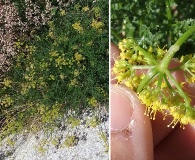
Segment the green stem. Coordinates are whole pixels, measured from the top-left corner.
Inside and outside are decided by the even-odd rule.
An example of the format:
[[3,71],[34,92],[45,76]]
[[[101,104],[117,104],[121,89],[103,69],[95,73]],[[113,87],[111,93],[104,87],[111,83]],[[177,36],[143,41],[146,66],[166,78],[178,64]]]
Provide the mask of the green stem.
[[152,61],[152,64],[158,64],[157,60],[154,59],[154,57],[152,57],[152,55],[139,46],[137,46],[137,48],[144,56],[149,62],[149,65]]
[[165,74],[164,75],[164,79],[169,89],[172,91],[173,89],[167,78]]
[[172,16],[170,4],[170,0],[166,0],[165,4],[166,2],[166,5],[167,17],[169,21],[172,20]]
[[111,30],[111,34],[119,41],[123,40],[122,39],[115,31]]
[[190,102],[188,97],[185,92],[184,92],[180,86],[176,81],[175,79],[169,71],[170,70],[166,70],[166,72],[165,72],[168,77],[172,82],[177,89],[179,94],[183,97],[185,102],[187,106],[190,106]]
[[195,25],[191,27],[175,42],[175,45],[179,46],[179,47],[192,35],[195,31]]
[[187,67],[186,70],[190,75],[191,73],[191,76],[195,76],[194,75]]
[[[170,0],[166,0],[165,4],[166,2],[166,9],[168,21],[169,27],[171,25],[172,17],[171,7],[170,4]],[[169,29],[169,34],[168,45],[170,48],[172,41],[171,43],[172,39],[172,33]]]
[[140,66],[133,66],[132,69],[150,69],[154,68],[154,66],[142,65]]
[[164,75],[164,73],[160,72],[159,75],[158,79],[157,90],[160,91],[163,79]]
[[150,83],[154,78],[155,77],[157,76],[159,72],[157,68],[156,67],[152,69],[144,78],[140,83],[137,90],[138,93],[142,91],[142,89]]
[[193,26],[185,32],[175,43],[175,44],[171,46],[163,59],[161,63],[160,67],[164,69],[168,68],[168,66],[171,60],[175,54],[179,49],[182,44],[195,32],[195,26]]

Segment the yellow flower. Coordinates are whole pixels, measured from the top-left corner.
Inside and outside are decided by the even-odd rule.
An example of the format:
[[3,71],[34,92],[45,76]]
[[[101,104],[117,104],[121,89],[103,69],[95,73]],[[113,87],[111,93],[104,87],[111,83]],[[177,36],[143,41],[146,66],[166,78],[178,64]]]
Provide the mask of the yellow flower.
[[88,98],[88,104],[94,107],[98,106],[96,105],[98,104],[96,99],[94,98],[96,97],[91,97],[93,98]]
[[83,7],[82,10],[86,12],[89,11],[89,7],[87,6],[85,7]]
[[79,48],[79,45],[75,45],[71,47],[74,51],[75,50]]
[[34,69],[34,64],[32,63],[30,63],[30,68],[33,69]]
[[94,7],[91,9],[95,12],[95,16],[98,18],[101,16],[100,13],[101,10],[100,7]]
[[64,74],[60,74],[60,79],[64,80],[62,79],[64,79]]
[[7,107],[13,104],[14,102],[12,98],[6,94],[5,97],[4,96],[2,100],[0,100],[0,105],[6,107]]
[[15,42],[14,47],[19,48],[21,48],[24,43],[19,41],[17,42]]
[[56,60],[55,58],[56,66],[57,68],[59,66],[61,69],[61,65],[66,64],[66,60],[61,56],[59,56]]
[[29,46],[29,53],[32,54],[36,49],[36,47],[34,46]]
[[83,33],[84,30],[80,23],[81,22],[75,22],[73,25],[72,23],[72,27],[80,33]]
[[78,76],[79,75],[79,71],[78,70],[74,70],[74,76]]
[[5,78],[3,83],[5,86],[6,87],[10,87],[12,82],[12,80],[8,80],[10,79]]
[[52,38],[54,38],[54,33],[50,31],[48,35]]
[[54,27],[54,22],[53,21],[49,21],[48,23],[51,29],[52,28]]
[[64,16],[66,14],[65,11],[66,10],[62,10],[60,13],[61,16]]
[[48,67],[48,63],[42,62],[40,62],[39,65],[41,70],[47,69]]
[[73,147],[75,145],[76,141],[76,140],[75,136],[68,136],[64,142],[64,145],[67,147]]
[[50,75],[49,78],[49,80],[55,80],[55,79],[54,75]]
[[101,29],[104,25],[104,23],[102,22],[96,21],[98,20],[93,19],[91,25],[93,28],[97,29]]
[[87,46],[92,46],[93,42],[91,41],[90,40],[87,44]]
[[27,84],[23,84],[23,82],[21,85],[22,89],[21,90],[21,94],[24,95],[28,93],[30,88],[31,87]]
[[195,76],[193,76],[190,78],[190,82],[195,83]]
[[34,81],[32,82],[31,82],[30,86],[31,88],[35,88],[36,86],[36,82]]
[[57,53],[57,51],[53,51],[49,52],[49,55],[52,57],[56,57],[60,54]]
[[74,55],[76,60],[79,61],[83,60],[83,56],[77,52],[78,53],[74,53],[76,54]]
[[77,85],[77,81],[78,80],[74,79],[72,81],[71,79],[70,85],[73,86]]

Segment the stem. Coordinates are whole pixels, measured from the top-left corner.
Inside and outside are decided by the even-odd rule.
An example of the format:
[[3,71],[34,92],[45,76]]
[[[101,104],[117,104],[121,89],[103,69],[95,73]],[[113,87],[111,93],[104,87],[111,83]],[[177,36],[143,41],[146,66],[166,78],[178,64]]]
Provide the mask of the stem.
[[115,31],[111,30],[111,34],[119,41],[123,40],[122,39]]
[[192,35],[195,31],[195,25],[191,27],[175,42],[175,45],[179,46],[179,47]]
[[134,66],[131,68],[136,69],[151,69],[155,67],[153,66],[142,65],[140,66]]
[[169,71],[170,70],[166,70],[166,74],[175,86],[177,89],[179,94],[183,97],[185,102],[187,105],[188,106],[190,106],[189,98],[188,97],[185,92],[184,92],[180,86],[176,81]]
[[166,76],[167,75],[164,75],[164,79],[169,89],[172,91],[173,89]]
[[147,60],[149,60],[149,65],[151,61],[152,63],[153,64],[157,64],[158,63],[157,60],[154,59],[154,57],[152,57],[152,55],[139,46],[137,46],[137,48],[141,53],[142,51],[142,53]]
[[[169,27],[171,25],[172,17],[171,7],[170,4],[170,0],[166,0],[165,4],[166,2],[166,9],[168,21]],[[168,45],[170,48],[172,41],[171,43],[172,39],[172,33],[169,29],[169,34]]]
[[158,70],[156,67],[152,69],[144,78],[140,83],[137,90],[138,93],[142,91],[142,90],[145,86],[149,85],[149,83],[153,80],[155,76],[157,76],[159,71]]
[[160,91],[163,79],[164,75],[164,73],[160,72],[159,75],[158,79],[157,90]]
[[190,75],[191,73],[191,76],[195,76],[194,75],[187,67],[186,70]]
[[175,43],[175,44],[171,46],[163,59],[161,63],[160,67],[165,69],[169,67],[168,66],[171,60],[175,54],[179,49],[182,44],[195,32],[195,26],[193,26],[185,32]]
[[172,20],[172,16],[170,4],[170,0],[166,0],[165,4],[166,2],[166,5],[167,17],[169,21]]

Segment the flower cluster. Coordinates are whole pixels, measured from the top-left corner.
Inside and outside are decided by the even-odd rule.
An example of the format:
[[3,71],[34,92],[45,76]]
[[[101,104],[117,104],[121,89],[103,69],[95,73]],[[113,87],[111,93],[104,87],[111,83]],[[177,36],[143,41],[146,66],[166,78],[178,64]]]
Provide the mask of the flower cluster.
[[145,76],[145,74],[144,73],[140,73],[140,76],[136,75],[135,69],[137,65],[139,65],[143,64],[143,65],[147,64],[147,60],[143,55],[141,51],[139,51],[135,42],[133,39],[129,38],[130,39],[125,39],[121,42],[119,44],[119,49],[121,50],[120,57],[119,59],[115,61],[115,64],[113,68],[113,72],[116,76],[116,80],[117,79],[119,83],[122,83],[133,90],[136,90],[138,87],[140,82]]
[[185,72],[186,70],[186,77],[188,82],[191,83],[195,83],[195,53],[194,55],[190,54],[191,55],[182,56],[180,60],[181,64],[182,63],[181,67]]
[[83,33],[84,30],[83,27],[82,27],[80,22],[74,22],[76,23],[72,24],[72,27],[80,33]]
[[173,129],[179,121],[184,129],[184,126],[182,125],[186,125],[189,123],[195,124],[195,109],[189,106],[186,107],[185,103],[182,101],[182,97],[176,92],[174,92],[174,91],[170,93],[167,87],[163,88],[161,91],[161,92],[155,90],[150,87],[148,87],[138,94],[139,99],[143,102],[142,103],[146,105],[145,115],[152,117],[150,118],[154,120],[155,120],[155,116],[157,112],[158,111],[159,111],[164,114],[164,118],[165,120],[166,116],[171,115],[173,116],[173,120],[168,126],[168,127],[172,126]]
[[11,87],[12,80],[11,80],[7,78],[6,79],[5,77],[4,82],[1,83],[4,84],[5,89],[7,87]]
[[101,31],[101,28],[105,25],[101,22],[96,21],[98,20],[93,19],[91,25],[91,26],[100,31]]
[[86,12],[89,11],[89,7],[87,6],[83,7],[82,10]]
[[96,97],[91,97],[93,98],[88,98],[88,101],[89,105],[94,106],[92,107],[96,107],[98,103],[96,99],[94,98]]
[[[119,58],[115,60],[115,64],[112,70],[115,77],[118,81],[118,83],[124,84],[131,89],[137,92],[138,96],[142,103],[146,105],[146,109],[145,114],[151,117],[151,119],[155,119],[155,116],[158,111],[163,113],[165,118],[168,114],[173,117],[173,121],[167,127],[171,126],[174,128],[179,121],[182,126],[189,123],[194,124],[195,122],[195,110],[191,104],[190,105],[191,100],[189,95],[183,90],[185,83],[195,83],[195,56],[190,55],[182,56],[180,61],[181,65],[173,69],[168,69],[168,64],[170,61],[170,55],[176,52],[180,48],[176,45],[174,45],[167,51],[164,46],[162,49],[158,47],[156,48],[149,47],[147,51],[140,47],[136,43],[132,38],[128,38],[123,40],[124,41],[119,42],[119,48],[121,51]],[[187,82],[177,82],[174,78],[171,73],[180,69],[184,70]]]
[[14,101],[9,95],[5,94],[5,96],[1,98],[0,103],[1,106],[4,107],[8,107],[14,103]]
[[119,42],[119,48],[121,51],[120,55],[121,59],[122,60],[126,60],[124,61],[129,60],[127,61],[131,64],[140,64],[138,65],[142,64],[144,64],[142,65],[147,64],[147,60],[145,58],[143,54],[139,49],[138,51],[138,48],[135,42],[132,38],[127,38],[129,39],[125,39],[121,42]]

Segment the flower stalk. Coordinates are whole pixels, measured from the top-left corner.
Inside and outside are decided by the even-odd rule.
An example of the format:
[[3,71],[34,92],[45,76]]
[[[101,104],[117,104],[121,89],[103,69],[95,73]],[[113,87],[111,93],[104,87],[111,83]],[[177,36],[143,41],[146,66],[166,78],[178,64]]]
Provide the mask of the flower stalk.
[[[171,9],[170,0],[166,0],[165,2],[166,6],[166,10],[167,14],[168,24],[171,25],[172,19],[172,13]],[[168,46],[171,46],[172,42],[172,33],[169,29],[169,37],[168,42]]]

